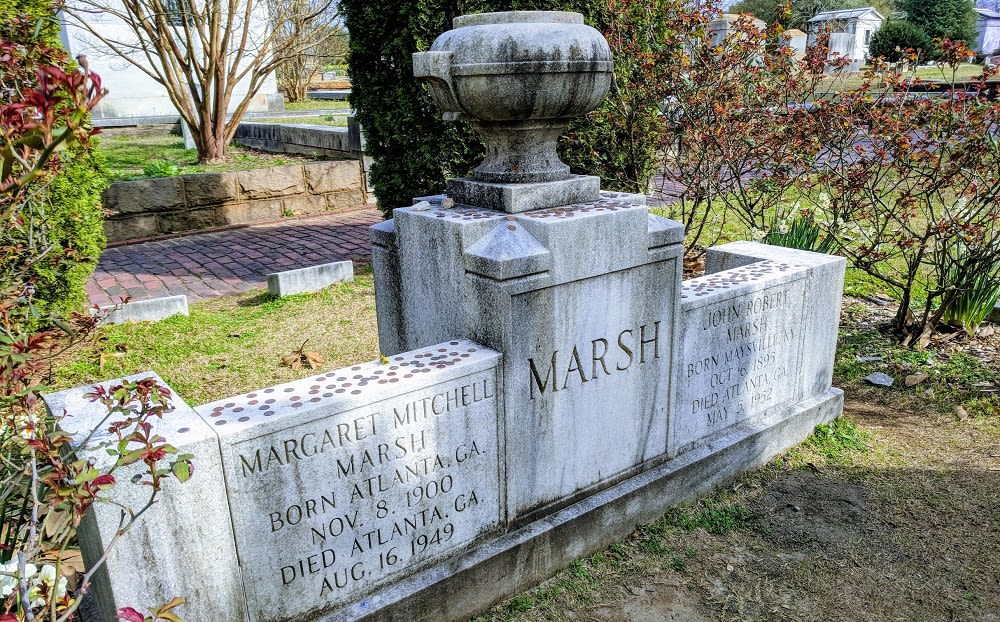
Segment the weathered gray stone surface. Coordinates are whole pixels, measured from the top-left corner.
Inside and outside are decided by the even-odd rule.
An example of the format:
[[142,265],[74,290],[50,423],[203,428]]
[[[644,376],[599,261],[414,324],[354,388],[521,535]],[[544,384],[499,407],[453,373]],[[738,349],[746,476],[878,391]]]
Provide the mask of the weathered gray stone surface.
[[127,214],[140,213],[148,211],[167,211],[182,208],[185,204],[184,186],[181,177],[165,177],[144,180],[140,183],[128,182],[111,184],[105,194],[105,206],[109,209],[121,214]]
[[383,274],[396,269],[399,287],[382,291],[377,301],[380,335],[393,335],[381,343],[408,349],[437,341],[445,334],[464,334],[504,353],[505,435],[519,440],[506,446],[507,511],[513,519],[552,504],[563,504],[666,453],[672,369],[677,343],[673,337],[678,298],[672,293],[680,280],[681,226],[649,216],[642,196],[607,193],[599,201],[513,215],[467,207],[441,208],[438,198],[429,209],[403,208],[395,210],[392,229],[385,225],[372,236],[380,251],[374,256],[378,292]]
[[241,191],[248,199],[257,199],[272,198],[285,195],[302,193],[305,189],[301,167],[273,167],[248,171],[239,171],[238,176],[238,183]]
[[482,182],[474,179],[449,179],[447,183],[448,193],[457,203],[512,213],[519,213],[527,211],[600,200],[600,178],[593,176],[574,175],[561,180],[528,184]]
[[177,295],[145,300],[129,302],[123,305],[117,306],[102,307],[99,312],[108,314],[102,319],[102,324],[111,324],[142,321],[157,321],[175,315],[188,315],[188,304],[186,295]]
[[388,364],[369,363],[209,404],[196,409],[219,433],[223,465],[251,619],[286,620],[348,602],[399,575],[405,575],[501,526],[497,427],[498,355],[470,342],[457,340],[391,359]]
[[[186,484],[167,487],[151,522],[145,522],[135,538],[118,546],[96,588],[97,602],[104,619],[110,621],[119,606],[163,602],[180,593],[191,601],[180,609],[185,620],[295,620],[343,605],[399,576],[408,575],[502,527],[498,416],[500,379],[498,354],[466,340],[455,340],[393,358],[388,362],[357,365],[190,409],[179,401],[159,430],[173,445],[196,454],[196,475]],[[85,399],[86,387],[46,396],[51,411],[73,413],[63,426],[77,436],[101,422],[101,408]],[[119,525],[117,508],[104,504],[92,513],[81,535],[87,560],[92,561]],[[113,498],[128,504],[141,499],[133,488],[118,487]],[[157,571],[136,572],[137,564]]]
[[874,372],[863,379],[873,385],[884,387],[891,387],[894,382],[894,378],[883,372]]
[[754,261],[767,260],[787,265],[796,264],[807,271],[805,286],[807,297],[804,311],[802,331],[807,335],[808,345],[801,362],[802,395],[806,396],[821,393],[831,386],[842,297],[846,260],[830,255],[796,250],[750,242],[735,242],[708,249],[706,257],[706,273],[716,272],[715,266],[745,265]]
[[398,253],[394,225],[394,221],[390,219],[373,225],[370,229],[370,236],[372,244],[372,262],[379,267],[380,286],[375,289],[375,300],[379,321],[384,321],[397,328],[392,331],[379,331],[379,346],[382,353],[393,353],[405,351],[404,345],[407,341],[405,325],[402,321],[402,284],[399,270]]
[[204,174],[183,176],[182,178],[184,184],[186,197],[188,205],[195,206],[212,205],[236,201],[239,197],[237,186],[237,175],[233,173],[206,173]]
[[[134,528],[113,545],[103,570],[96,575],[93,592],[104,622],[115,622],[117,609],[124,606],[152,608],[180,594],[187,598],[183,616],[189,620],[244,620],[243,585],[235,569],[239,568],[222,471],[218,440],[210,426],[176,394],[171,394],[174,410],[161,419],[153,418],[154,432],[163,436],[181,452],[194,454],[195,475],[185,484],[166,480],[157,501]],[[64,431],[80,440],[96,428],[95,442],[113,439],[107,433],[106,411],[102,405],[85,398],[90,386],[45,395],[45,403],[51,413],[69,413],[59,423]],[[120,506],[101,503],[94,505],[79,528],[78,536],[85,562],[91,566],[115,538],[121,515]],[[119,483],[114,490],[114,501],[138,511],[148,499],[148,487],[129,483],[129,476],[137,470],[131,466],[116,474]],[[103,450],[96,449],[87,455],[102,467],[111,459]],[[128,377],[134,379],[151,377],[166,386],[154,372],[146,372]]]
[[279,297],[308,292],[317,291],[339,282],[353,281],[354,274],[352,261],[346,260],[269,274],[267,275],[268,291],[270,295]]
[[801,403],[780,417],[734,426],[711,445],[705,445],[515,530],[473,548],[466,553],[377,592],[344,610],[318,618],[323,622],[362,620],[369,622],[409,621],[420,622],[462,622],[507,596],[527,590],[578,559],[621,540],[634,532],[636,525],[654,522],[672,505],[699,497],[746,471],[767,463],[773,456],[804,440],[816,425],[834,420],[843,410],[843,393],[836,388]]
[[322,162],[304,165],[306,185],[310,191],[316,194],[322,194],[339,191],[349,190],[357,188],[360,175],[360,162],[342,161],[344,162]]
[[248,147],[276,153],[285,153],[357,159],[363,150],[363,142],[359,133],[350,131],[350,120],[348,128],[333,127],[325,125],[242,122],[233,138],[234,142]]
[[[741,242],[712,248],[706,261],[706,276],[686,281],[681,289],[683,360],[678,383],[678,410],[673,419],[671,455],[712,437],[735,423],[786,409],[801,400],[830,389],[839,320],[839,309],[845,262],[842,258],[746,242]],[[723,266],[737,266],[722,271]]]
[[474,180],[491,183],[530,183],[558,181],[569,177],[569,166],[560,161],[556,148],[557,139],[572,118],[596,108],[604,98],[611,84],[612,68],[610,48],[601,33],[583,23],[583,16],[577,13],[548,11],[515,11],[460,16],[454,19],[454,29],[441,34],[427,51],[413,54],[414,76],[426,79],[446,119],[463,115],[486,142],[486,158],[474,171]]

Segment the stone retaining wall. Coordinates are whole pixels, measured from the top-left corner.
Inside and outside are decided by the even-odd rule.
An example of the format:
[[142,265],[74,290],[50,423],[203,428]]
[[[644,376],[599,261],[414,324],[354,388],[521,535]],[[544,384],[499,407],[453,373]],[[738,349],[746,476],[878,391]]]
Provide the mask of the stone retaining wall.
[[283,216],[314,214],[329,211],[340,211],[361,206],[367,203],[361,163],[356,160],[318,162],[235,172],[194,174],[114,183],[104,194],[104,207],[110,214],[105,220],[104,227],[109,243],[218,226],[232,225],[277,219]]
[[359,125],[353,116],[348,116],[348,128],[333,127],[320,125],[297,124],[260,123],[244,122],[240,124],[232,142],[251,148],[276,153],[301,154],[315,156],[359,158],[364,150],[363,138]]

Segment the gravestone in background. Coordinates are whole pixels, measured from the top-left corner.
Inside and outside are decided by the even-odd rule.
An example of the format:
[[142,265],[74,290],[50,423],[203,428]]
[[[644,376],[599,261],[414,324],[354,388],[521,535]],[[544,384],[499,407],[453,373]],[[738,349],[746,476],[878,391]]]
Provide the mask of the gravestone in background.
[[[450,196],[422,197],[372,229],[379,337],[387,361],[364,363],[189,409],[178,397],[176,412],[160,425],[173,444],[196,455],[196,475],[187,485],[169,484],[142,528],[112,552],[95,588],[102,621],[111,622],[118,607],[158,603],[183,594],[182,618],[201,621],[463,620],[632,532],[636,524],[656,520],[672,504],[697,496],[789,448],[842,411],[843,393],[831,387],[844,259],[744,242],[709,249],[704,276],[681,283],[682,226],[649,214],[643,196],[600,192],[593,178],[571,175],[555,154],[554,140],[569,118],[599,104],[610,81],[610,55],[604,40],[574,13],[518,12],[456,18],[456,26],[413,60],[449,116],[468,115],[487,138],[487,158],[471,178],[449,182]],[[84,387],[46,396],[52,412],[73,412],[63,426],[80,435],[104,416],[82,398]],[[113,536],[119,513],[102,504],[91,513],[79,538],[90,563]],[[134,501],[125,485],[115,493],[123,503]],[[177,523],[171,513],[195,518]]]

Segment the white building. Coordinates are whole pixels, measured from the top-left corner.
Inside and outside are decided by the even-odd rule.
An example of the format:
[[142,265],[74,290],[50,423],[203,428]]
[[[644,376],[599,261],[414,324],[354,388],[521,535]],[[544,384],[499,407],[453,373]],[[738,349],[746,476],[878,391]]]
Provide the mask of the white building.
[[783,31],[779,36],[783,46],[793,49],[795,59],[801,59],[805,57],[808,35],[800,30],[796,29],[791,29]]
[[988,9],[976,8],[977,19],[976,23],[977,31],[977,36],[974,48],[976,51],[986,55],[993,55],[1000,47],[1000,12]]
[[[99,75],[108,93],[91,114],[97,125],[107,126],[175,122],[179,116],[164,87],[131,63],[116,55],[83,26],[64,14],[62,18],[62,43],[72,57],[85,54],[91,70]],[[107,38],[122,41],[134,40],[135,35],[122,21],[105,12],[101,13],[90,12],[85,14],[86,24],[96,28]],[[279,111],[284,109],[284,101],[272,72],[253,99],[247,112]],[[247,92],[249,80],[244,80],[235,87],[230,104],[230,110],[236,106]],[[266,32],[268,15],[258,12],[256,18],[260,25],[254,29],[258,32]],[[116,3],[120,4],[120,0],[107,0],[108,4]],[[256,3],[263,8],[265,3]]]
[[808,45],[813,46],[821,33],[830,33],[829,47],[831,55],[839,55],[852,59],[848,71],[858,71],[868,57],[868,50],[872,35],[879,29],[884,21],[884,17],[872,7],[865,8],[820,12],[808,21]]
[[[721,15],[716,19],[709,23],[706,28],[710,36],[713,45],[720,45],[725,38],[734,32],[736,22],[742,18],[740,14],[725,13]],[[766,22],[751,15],[749,18],[753,27],[762,30],[766,29]]]

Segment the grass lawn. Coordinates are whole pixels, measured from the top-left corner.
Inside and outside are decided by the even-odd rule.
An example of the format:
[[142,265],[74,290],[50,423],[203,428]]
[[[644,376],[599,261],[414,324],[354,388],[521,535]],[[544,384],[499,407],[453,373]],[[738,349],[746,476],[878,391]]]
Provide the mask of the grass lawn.
[[[822,426],[810,440],[704,499],[671,509],[654,524],[638,526],[630,537],[573,564],[539,586],[506,600],[478,618],[478,622],[673,620],[704,622],[719,620],[792,620],[869,621],[912,620],[987,620],[1000,610],[1000,533],[1000,396],[982,389],[1000,376],[1000,335],[992,340],[993,358],[953,349],[917,351],[897,347],[876,329],[894,310],[846,297],[834,381],[848,396],[844,417],[830,426]],[[175,317],[156,324],[105,326],[94,340],[57,363],[54,372],[59,389],[152,368],[193,405],[316,373],[279,366],[281,357],[308,340],[307,347],[324,357],[320,372],[378,357],[371,272],[362,270],[353,283],[337,285],[324,291],[275,300],[260,292],[192,304],[190,317]],[[924,372],[928,379],[912,387],[874,388],[861,379],[876,370],[898,377]]]
[[299,111],[326,110],[350,110],[350,103],[345,100],[327,100],[311,99],[307,98],[296,102],[285,102],[285,110],[290,112]]
[[278,117],[270,117],[250,119],[247,121],[252,123],[295,124],[320,125],[335,127],[347,127],[347,115],[343,114],[324,114],[322,115],[300,116]]
[[244,170],[289,164],[295,162],[312,161],[308,157],[283,154],[270,154],[234,145],[229,145],[227,159],[224,164],[214,165],[197,164],[197,150],[184,148],[182,137],[170,134],[164,135],[140,136],[107,134],[99,139],[98,148],[105,158],[111,174],[112,181],[139,179],[158,175],[146,173],[156,167],[173,165],[177,168],[169,167],[172,174],[180,174]]
[[[863,72],[856,72],[827,77],[822,80],[818,88],[820,93],[833,93],[850,90],[859,87],[863,82]],[[915,75],[924,81],[952,82],[952,73],[950,67],[922,66],[916,70]],[[955,81],[963,81],[973,79],[981,75],[983,66],[964,62],[957,70],[954,77]]]
[[310,370],[294,371],[280,365],[281,359],[307,340],[306,350],[319,352],[325,360],[323,369],[332,369],[378,357],[372,272],[359,270],[354,282],[337,285],[318,293],[274,299],[262,292],[219,298],[192,304],[189,316],[176,316],[157,323],[126,324],[103,327],[96,339],[73,351],[73,357],[62,360],[55,369],[56,387],[69,388],[104,378],[111,378],[148,370],[156,371],[192,405],[202,403],[310,375]]

